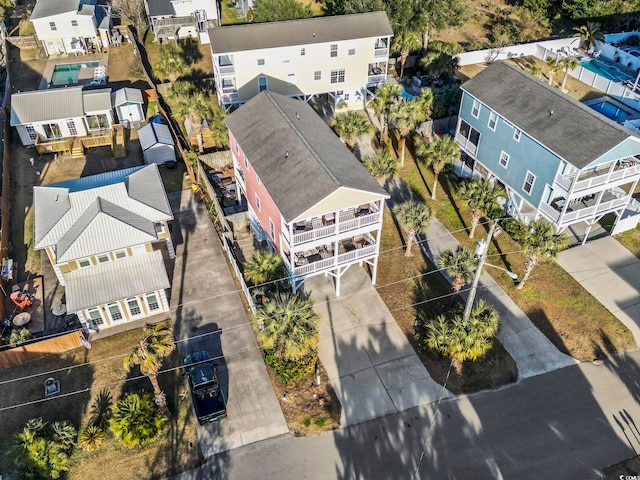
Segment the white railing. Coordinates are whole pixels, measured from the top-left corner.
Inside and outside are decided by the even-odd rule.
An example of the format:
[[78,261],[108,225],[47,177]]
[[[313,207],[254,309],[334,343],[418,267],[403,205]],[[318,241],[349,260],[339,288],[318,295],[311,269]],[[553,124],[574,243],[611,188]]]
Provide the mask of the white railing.
[[375,48],[374,51],[374,56],[375,58],[384,57],[388,57],[388,48]]
[[228,91],[228,93],[226,93],[224,89],[222,93],[222,98],[223,102],[236,101],[239,99],[239,95],[237,91]]
[[567,212],[561,217],[561,213],[549,205],[544,202],[540,204],[540,211],[553,222],[562,225],[567,225],[583,219],[611,212],[619,208],[627,205],[630,197],[627,196],[614,199],[591,206]]
[[[368,246],[350,251],[342,254],[307,264],[296,266],[294,268],[294,275],[299,276],[332,269],[338,266],[364,258],[370,257],[376,253],[376,245],[368,245]],[[291,263],[283,256],[285,265],[290,272],[291,270]]]
[[234,65],[227,65],[223,66],[221,64],[218,68],[218,73],[221,75],[226,75],[233,74],[235,73],[235,69]]
[[336,231],[341,233],[377,223],[381,221],[381,213],[377,211],[372,213],[360,216],[340,222],[336,224],[299,232],[294,231],[292,240],[290,243],[285,232],[284,236],[290,245],[295,246],[308,242],[310,242],[335,235]]
[[540,204],[540,208],[539,208],[542,214],[546,216],[552,223],[557,223],[560,217],[560,212],[555,209],[548,204],[544,202]]
[[322,227],[300,232],[295,232],[294,230],[292,245],[297,245],[311,241],[331,236],[335,234],[336,226],[334,225],[330,225]]
[[367,83],[370,84],[379,84],[384,83],[387,79],[387,75],[385,74],[381,74],[377,75],[369,75],[367,78]]
[[475,155],[477,151],[477,145],[474,144],[468,139],[459,133],[456,133],[455,138],[459,145],[472,155]]
[[[576,182],[573,192],[574,194],[600,186],[611,186],[623,180],[627,180],[631,177],[640,175],[640,165],[635,165],[633,166],[621,168],[610,173],[595,176]],[[568,192],[571,185],[571,179],[568,178],[561,175],[556,175],[554,182],[564,190]]]

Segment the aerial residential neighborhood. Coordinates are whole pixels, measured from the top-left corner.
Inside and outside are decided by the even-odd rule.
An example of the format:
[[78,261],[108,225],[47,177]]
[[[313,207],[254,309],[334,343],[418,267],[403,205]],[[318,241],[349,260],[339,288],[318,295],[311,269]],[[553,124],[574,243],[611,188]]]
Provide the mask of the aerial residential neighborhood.
[[0,8],[3,161],[0,206],[0,479],[246,479],[635,478],[640,475],[640,90],[640,4],[636,0],[490,1],[286,0],[8,0]]

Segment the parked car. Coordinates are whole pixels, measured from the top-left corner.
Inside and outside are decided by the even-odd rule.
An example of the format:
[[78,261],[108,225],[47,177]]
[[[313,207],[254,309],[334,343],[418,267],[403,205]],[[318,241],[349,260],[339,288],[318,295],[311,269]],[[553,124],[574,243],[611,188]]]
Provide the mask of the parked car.
[[207,351],[201,351],[190,355],[185,360],[185,373],[188,377],[189,386],[194,410],[199,423],[203,425],[214,422],[227,416],[226,401],[218,380],[217,371],[215,364]]

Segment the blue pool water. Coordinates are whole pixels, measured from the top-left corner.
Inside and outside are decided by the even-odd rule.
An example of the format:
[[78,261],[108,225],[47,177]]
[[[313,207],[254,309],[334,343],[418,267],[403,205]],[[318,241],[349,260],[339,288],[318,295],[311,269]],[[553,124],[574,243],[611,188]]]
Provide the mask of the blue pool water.
[[589,107],[595,110],[604,115],[608,118],[615,121],[625,118],[630,114],[611,103],[607,101],[602,102],[588,105]]
[[602,62],[595,60],[589,60],[579,63],[582,67],[595,73],[609,80],[617,82],[622,82],[626,80],[630,80],[630,77],[617,69]]
[[54,85],[76,84],[78,81],[80,70],[84,68],[96,68],[100,63],[96,61],[91,62],[87,62],[67,64],[59,64],[54,67],[51,83]]

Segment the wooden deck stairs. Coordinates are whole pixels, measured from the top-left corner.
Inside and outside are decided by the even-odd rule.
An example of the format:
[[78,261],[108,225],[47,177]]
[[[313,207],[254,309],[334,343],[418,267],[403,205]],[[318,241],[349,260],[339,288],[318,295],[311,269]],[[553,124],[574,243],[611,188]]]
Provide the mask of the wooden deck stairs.
[[80,158],[84,157],[84,147],[81,139],[79,138],[74,138],[72,143],[71,150],[71,154],[72,158]]
[[113,125],[112,148],[114,158],[122,158],[127,156],[125,133],[123,126],[119,124]]

